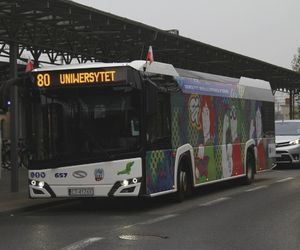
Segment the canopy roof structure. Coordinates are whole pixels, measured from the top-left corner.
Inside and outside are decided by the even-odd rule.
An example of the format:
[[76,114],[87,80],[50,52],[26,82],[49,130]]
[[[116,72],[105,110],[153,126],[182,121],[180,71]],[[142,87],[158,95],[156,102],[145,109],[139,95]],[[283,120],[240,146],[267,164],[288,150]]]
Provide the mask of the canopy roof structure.
[[[18,44],[18,53],[17,58],[24,63],[28,58],[25,53],[29,53],[36,66],[47,63],[52,64],[70,63],[76,61],[80,63],[90,62],[129,62],[135,60],[145,59],[149,46],[153,46],[154,60],[172,64],[177,68],[181,68],[239,78],[241,76],[269,81],[273,90],[279,90],[299,92],[300,88],[300,74],[291,70],[222,49],[184,37],[180,36],[176,30],[166,31],[124,18],[89,7],[78,4],[68,0],[0,0],[0,58],[10,58],[10,45]],[[0,63],[0,80],[8,79],[9,63]]]

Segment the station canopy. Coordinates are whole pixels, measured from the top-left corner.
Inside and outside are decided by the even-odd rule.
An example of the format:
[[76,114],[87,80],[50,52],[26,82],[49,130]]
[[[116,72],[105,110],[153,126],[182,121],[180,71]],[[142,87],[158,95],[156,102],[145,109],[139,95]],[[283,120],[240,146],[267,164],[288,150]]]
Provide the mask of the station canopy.
[[134,60],[145,59],[149,46],[153,48],[155,60],[172,64],[176,67],[233,77],[238,77],[242,76],[269,81],[273,90],[293,91],[298,92],[300,88],[300,74],[291,70],[274,65],[222,49],[184,37],[180,36],[176,30],[163,30],[92,8],[84,6],[68,0],[0,0],[0,58],[6,58],[6,62],[0,63],[0,71],[2,78],[8,71],[9,45],[14,43],[19,45],[18,61],[25,63],[28,57],[24,55],[24,51],[29,52],[36,66],[43,64],[53,64],[70,63],[75,61],[79,63],[92,62],[128,62]]

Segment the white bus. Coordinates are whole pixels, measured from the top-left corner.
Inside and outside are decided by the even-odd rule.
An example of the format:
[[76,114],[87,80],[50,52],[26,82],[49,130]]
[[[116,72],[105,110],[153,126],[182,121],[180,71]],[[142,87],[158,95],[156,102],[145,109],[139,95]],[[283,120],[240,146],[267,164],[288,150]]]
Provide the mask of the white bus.
[[259,80],[244,78],[239,79],[174,68],[172,65],[156,62],[135,61],[128,63],[101,63],[59,66],[33,70],[27,117],[27,123],[30,129],[29,136],[31,159],[29,163],[29,189],[31,198],[58,197],[86,197],[155,196],[172,193],[180,200],[184,199],[195,187],[236,178],[243,178],[246,183],[251,183],[255,173],[271,168],[275,154],[273,96],[269,83]]

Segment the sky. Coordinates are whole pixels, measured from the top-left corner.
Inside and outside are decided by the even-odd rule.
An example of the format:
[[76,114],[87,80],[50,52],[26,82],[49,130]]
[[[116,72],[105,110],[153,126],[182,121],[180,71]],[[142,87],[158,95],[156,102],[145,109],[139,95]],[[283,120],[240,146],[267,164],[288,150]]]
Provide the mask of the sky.
[[189,38],[230,51],[254,58],[279,66],[291,69],[291,62],[300,44],[300,34],[299,30],[300,20],[300,0],[184,0],[153,0],[149,1],[127,0],[72,0],[76,2],[107,12],[152,26],[163,30],[178,29],[180,35]]

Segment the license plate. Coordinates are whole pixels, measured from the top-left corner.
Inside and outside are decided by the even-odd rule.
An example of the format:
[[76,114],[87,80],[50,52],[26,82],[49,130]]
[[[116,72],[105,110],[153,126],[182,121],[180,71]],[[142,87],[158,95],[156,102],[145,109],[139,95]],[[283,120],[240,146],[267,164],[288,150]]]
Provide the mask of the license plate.
[[89,197],[94,196],[94,189],[92,188],[70,188],[69,191],[69,196],[76,197]]

